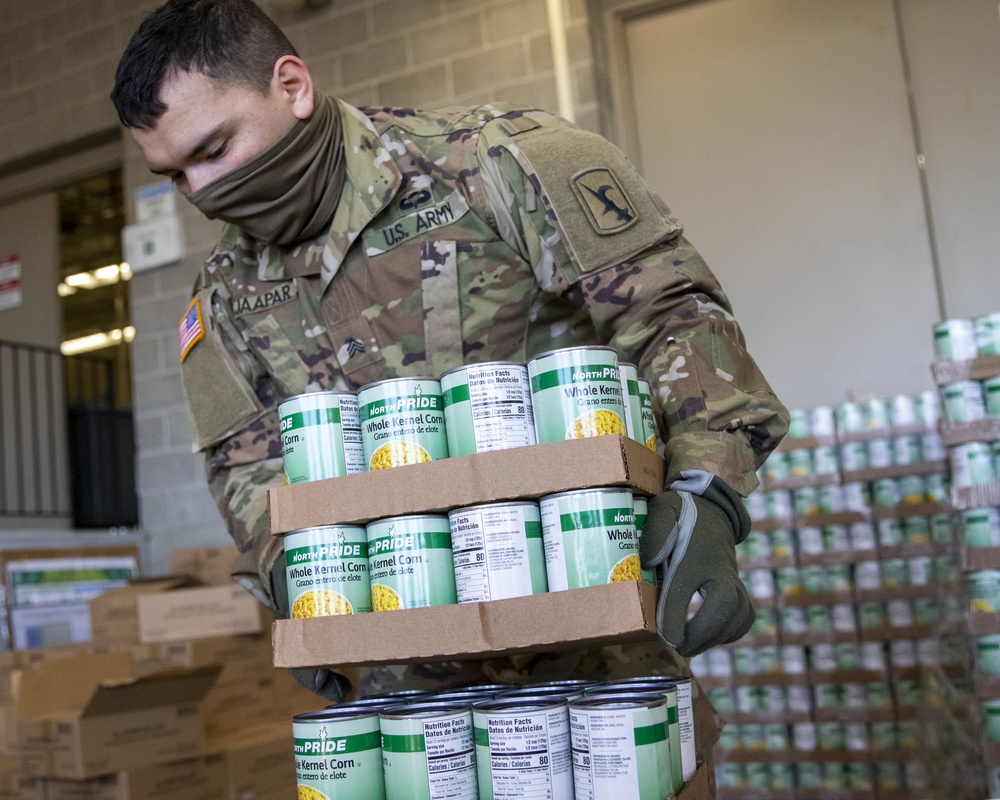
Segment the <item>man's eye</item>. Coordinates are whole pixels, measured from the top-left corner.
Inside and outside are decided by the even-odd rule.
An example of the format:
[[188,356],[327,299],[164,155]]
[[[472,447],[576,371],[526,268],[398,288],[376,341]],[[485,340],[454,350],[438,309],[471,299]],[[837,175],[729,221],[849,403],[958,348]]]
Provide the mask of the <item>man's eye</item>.
[[225,154],[227,145],[223,144],[211,151],[206,154],[206,160],[215,160],[219,158]]

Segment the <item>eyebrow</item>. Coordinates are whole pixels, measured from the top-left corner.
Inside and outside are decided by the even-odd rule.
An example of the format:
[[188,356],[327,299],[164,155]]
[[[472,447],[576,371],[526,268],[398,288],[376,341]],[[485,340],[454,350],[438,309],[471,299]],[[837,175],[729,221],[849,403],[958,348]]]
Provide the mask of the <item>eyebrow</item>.
[[[182,160],[183,163],[187,163],[195,158],[208,148],[211,143],[227,126],[229,122],[222,122],[205,134],[188,152]],[[157,169],[149,168],[153,174],[163,175],[167,175],[179,171],[175,168],[161,168]]]

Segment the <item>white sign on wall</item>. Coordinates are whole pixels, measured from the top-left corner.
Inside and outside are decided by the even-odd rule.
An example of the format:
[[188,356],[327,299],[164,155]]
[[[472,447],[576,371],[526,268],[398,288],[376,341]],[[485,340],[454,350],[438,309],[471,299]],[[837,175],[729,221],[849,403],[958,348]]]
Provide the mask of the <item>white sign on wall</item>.
[[21,270],[20,254],[16,252],[0,253],[0,310],[14,308],[22,305]]
[[172,215],[176,212],[176,194],[172,183],[169,179],[140,187],[135,192],[136,222],[143,222],[160,217]]

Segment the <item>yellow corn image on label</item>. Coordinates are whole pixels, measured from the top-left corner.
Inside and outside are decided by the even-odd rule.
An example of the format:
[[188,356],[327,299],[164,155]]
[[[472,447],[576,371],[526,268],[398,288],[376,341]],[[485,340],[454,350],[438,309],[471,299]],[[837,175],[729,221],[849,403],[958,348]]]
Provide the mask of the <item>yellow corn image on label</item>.
[[399,595],[391,588],[383,584],[372,584],[371,590],[373,611],[378,611],[397,610],[402,607]]
[[344,596],[332,590],[321,589],[306,592],[300,595],[295,601],[292,608],[292,618],[306,618],[344,614],[353,614],[353,608]]
[[626,435],[626,426],[621,417],[615,411],[599,410],[586,412],[574,420],[566,431],[565,439],[574,439],[613,434]]
[[342,526],[332,525],[293,531],[284,536],[285,562],[289,604],[293,618],[306,618],[368,612],[372,610],[370,584],[368,570],[368,542],[365,528],[358,526]]
[[615,566],[611,572],[608,582],[610,583],[635,580],[641,580],[642,576],[641,573],[640,560],[638,555],[632,554],[620,560]]
[[403,465],[429,462],[431,458],[426,449],[417,444],[406,441],[398,441],[382,445],[372,454],[369,464],[369,471],[380,470]]
[[441,385],[439,381],[423,378],[399,378],[366,385],[358,393],[362,443],[368,468],[373,471],[443,459],[449,456]]
[[301,785],[297,787],[297,792],[298,800],[329,800],[328,796],[316,789],[312,787]]

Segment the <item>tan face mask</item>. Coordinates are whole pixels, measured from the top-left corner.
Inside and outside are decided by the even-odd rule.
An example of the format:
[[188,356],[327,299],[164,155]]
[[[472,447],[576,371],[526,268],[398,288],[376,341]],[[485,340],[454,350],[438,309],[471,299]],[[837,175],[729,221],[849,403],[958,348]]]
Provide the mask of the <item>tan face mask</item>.
[[246,234],[262,244],[288,245],[318,236],[331,222],[343,188],[345,173],[341,120],[333,98],[316,92],[313,114],[306,120],[297,120],[290,130],[269,149],[189,195],[188,199],[209,219],[221,219],[242,229]]

